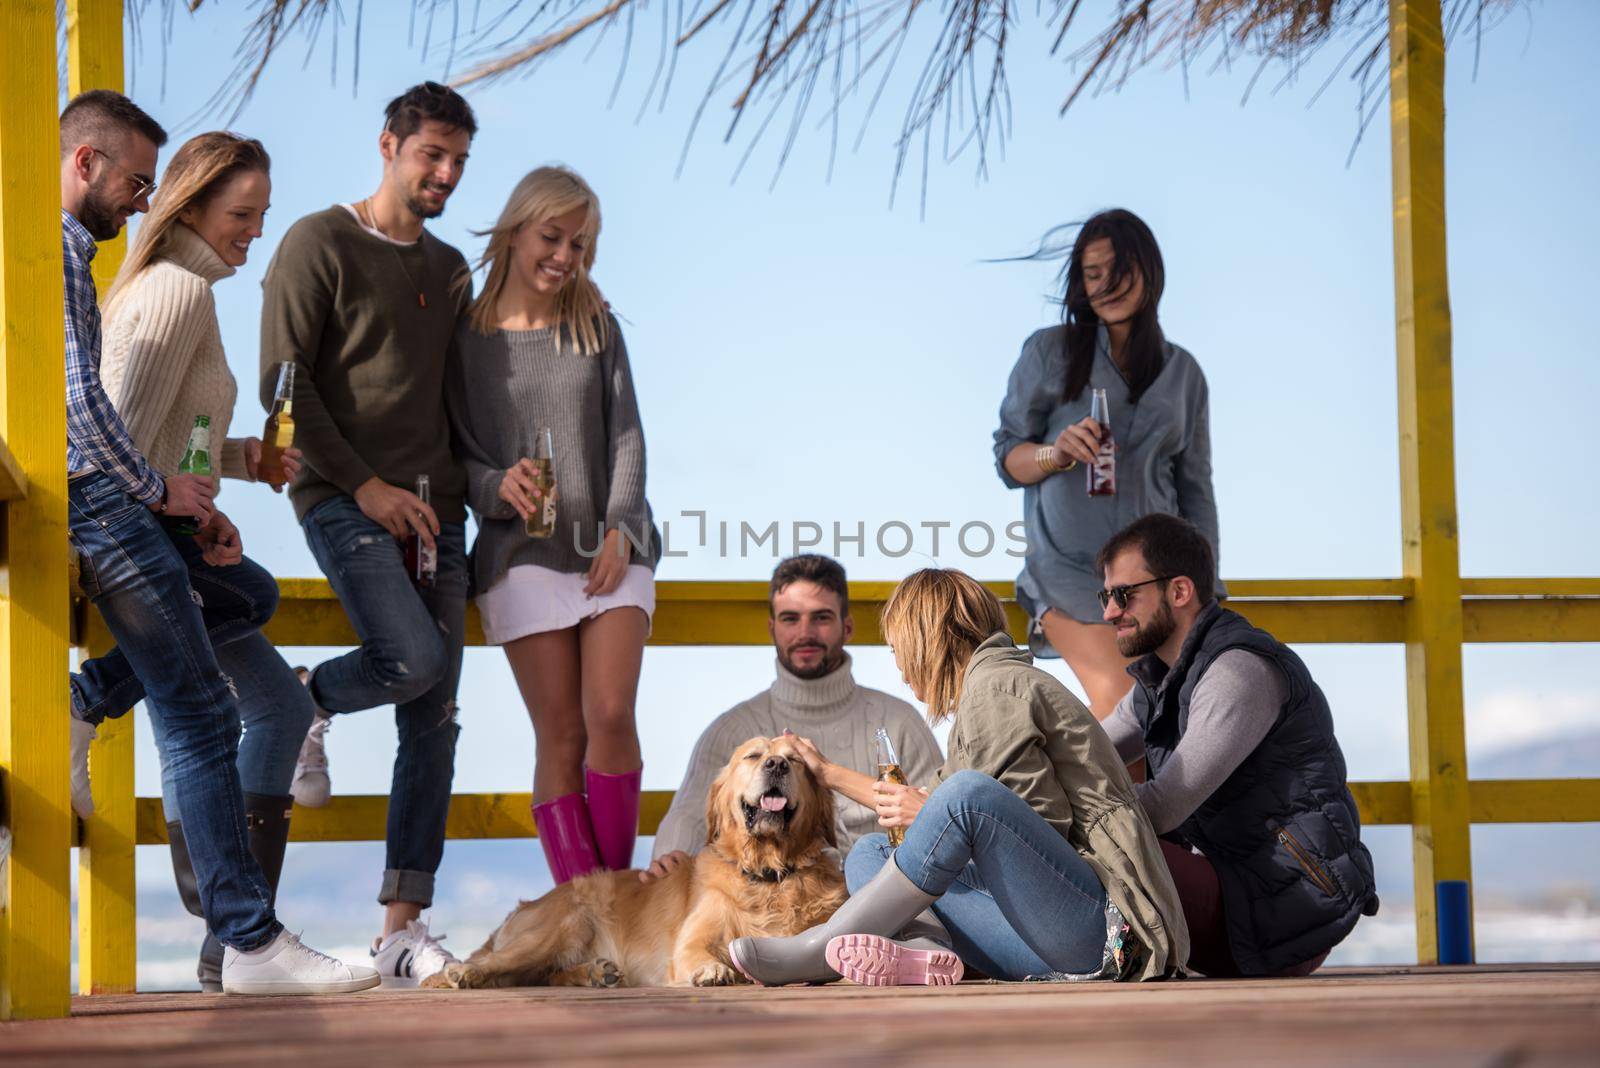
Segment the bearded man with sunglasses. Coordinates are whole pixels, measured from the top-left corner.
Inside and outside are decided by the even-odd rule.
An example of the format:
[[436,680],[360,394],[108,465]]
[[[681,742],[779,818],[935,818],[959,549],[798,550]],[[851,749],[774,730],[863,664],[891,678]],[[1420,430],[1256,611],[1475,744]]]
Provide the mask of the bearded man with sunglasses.
[[1134,686],[1103,724],[1125,761],[1148,760],[1148,779],[1135,788],[1157,834],[1180,896],[1191,938],[1190,969],[1211,976],[1305,975],[1316,969],[1362,916],[1377,912],[1371,856],[1360,840],[1359,818],[1326,699],[1300,658],[1288,647],[1216,601],[1213,550],[1198,529],[1179,517],[1157,513],[1140,518],[1114,535],[1098,555],[1104,620],[1115,627],[1118,650],[1130,659]]

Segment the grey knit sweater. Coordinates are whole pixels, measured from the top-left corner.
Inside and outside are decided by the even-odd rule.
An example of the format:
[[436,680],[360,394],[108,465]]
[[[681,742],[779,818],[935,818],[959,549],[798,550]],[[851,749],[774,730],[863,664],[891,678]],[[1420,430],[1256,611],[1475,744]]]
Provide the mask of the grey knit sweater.
[[[619,325],[611,318],[608,344],[595,356],[580,356],[568,345],[558,346],[554,328],[479,334],[463,318],[457,337],[460,356],[445,390],[455,450],[467,473],[467,500],[480,525],[473,553],[474,590],[485,592],[513,565],[532,564],[567,573],[587,573],[605,531],[621,529],[633,547],[631,563],[655,568],[661,547],[645,494],[645,444],[625,345]],[[538,428],[551,428],[558,499],[556,533],[548,539],[530,539],[513,507],[497,496],[505,470],[532,452]]]

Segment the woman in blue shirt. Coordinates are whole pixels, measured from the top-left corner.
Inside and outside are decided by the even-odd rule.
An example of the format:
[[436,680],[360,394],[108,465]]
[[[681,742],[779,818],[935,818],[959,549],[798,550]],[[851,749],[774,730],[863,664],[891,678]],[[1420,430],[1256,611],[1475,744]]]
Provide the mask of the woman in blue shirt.
[[[1112,627],[1103,623],[1096,595],[1103,583],[1093,563],[1099,549],[1117,530],[1146,513],[1167,512],[1192,521],[1218,549],[1218,522],[1212,483],[1207,385],[1198,364],[1186,350],[1166,340],[1157,316],[1165,278],[1161,252],[1149,227],[1130,211],[1114,209],[1095,214],[1080,227],[1066,263],[1062,323],[1029,336],[1012,372],[993,442],[998,471],[1006,486],[1024,489],[1024,520],[1029,550],[1017,581],[1018,599],[1029,613],[1035,653],[1059,652],[1085,688],[1093,714],[1103,720],[1132,685]],[[1115,494],[1090,496],[1080,466],[1093,463],[1105,427],[1089,416],[1096,389],[1106,390],[1115,454]]]

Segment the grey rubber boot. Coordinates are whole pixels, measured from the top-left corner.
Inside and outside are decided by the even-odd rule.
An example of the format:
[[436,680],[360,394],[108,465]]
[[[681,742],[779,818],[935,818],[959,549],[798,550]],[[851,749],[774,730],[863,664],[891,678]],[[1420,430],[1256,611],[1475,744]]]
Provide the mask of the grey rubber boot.
[[[286,847],[293,802],[291,795],[276,796],[245,793],[244,798],[249,851],[260,867],[268,885],[271,900],[275,903]],[[200,953],[197,969],[197,978],[204,993],[222,993],[221,973],[225,951],[223,944],[208,929]],[[196,892],[194,912],[198,913],[198,896]],[[191,869],[188,875],[192,885],[194,877]],[[169,825],[169,832],[177,825]]]
[[[828,965],[824,955],[828,941],[836,936],[854,934],[893,936],[917,920],[937,898],[920,890],[899,869],[892,859],[864,886],[847,900],[828,921],[795,936],[783,938],[739,938],[728,945],[733,965],[753,981],[765,985],[783,985],[787,983],[833,981],[840,974]],[[926,924],[918,924],[918,935],[928,936],[931,932]],[[930,915],[933,924],[942,932],[944,928]]]
[[171,820],[166,824],[169,837],[169,847],[179,896],[186,910],[196,917],[203,917],[196,876],[189,857],[181,822]]

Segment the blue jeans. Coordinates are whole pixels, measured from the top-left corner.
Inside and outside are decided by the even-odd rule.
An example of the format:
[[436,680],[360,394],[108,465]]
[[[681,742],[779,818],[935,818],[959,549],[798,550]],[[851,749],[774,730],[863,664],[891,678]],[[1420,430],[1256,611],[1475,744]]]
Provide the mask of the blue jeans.
[[125,660],[142,685],[146,703],[165,723],[172,784],[178,804],[186,814],[185,833],[207,927],[225,944],[241,950],[260,948],[280,931],[262,873],[248,850],[240,782],[236,767],[239,713],[230,686],[213,652],[183,543],[193,539],[168,533],[149,510],[129,496],[110,478],[97,472],[70,481],[68,491],[69,536],[81,559],[80,586],[102,615]]
[[[201,602],[201,612],[218,663],[237,695],[238,721],[231,726],[236,735],[243,728],[236,763],[244,793],[280,797],[288,795],[299,748],[315,710],[310,698],[287,663],[259,630],[271,617],[279,600],[276,580],[248,558],[235,565],[215,566],[205,563],[193,538],[180,536],[172,542],[190,570],[191,587]],[[71,679],[74,715],[93,724],[121,716],[145,696],[144,687],[119,647],[106,655],[85,662]],[[168,822],[182,821],[167,724],[157,708],[147,706],[162,771],[163,805]]]
[[[279,592],[275,578],[248,558],[235,565],[215,566],[204,561],[201,550],[191,536],[172,535],[170,543],[188,569],[191,594],[198,605],[209,643],[219,654],[224,647],[258,631],[271,618],[277,607]],[[143,684],[119,645],[104,656],[85,661],[71,678],[72,715],[97,726],[107,718],[119,718],[145,697]]]
[[399,739],[388,806],[386,867],[378,900],[384,904],[400,901],[428,907],[432,903],[435,874],[442,859],[458,732],[456,696],[463,654],[467,581],[464,523],[445,523],[438,537],[438,569],[434,587],[424,590],[411,582],[405,568],[401,544],[381,526],[364,515],[352,498],[340,495],[317,504],[301,520],[308,546],[339,598],[363,645],[314,668],[310,682],[311,697],[328,713],[352,712],[393,703]]
[[857,841],[844,863],[847,885],[852,893],[868,882],[892,858],[903,874],[926,893],[940,896],[931,908],[952,934],[955,949],[962,959],[994,979],[1015,980],[1055,973],[1085,973],[1100,968],[1106,943],[1106,893],[1095,872],[1064,837],[1019,797],[990,777],[968,769],[952,776],[933,791],[897,850],[890,848],[885,834],[871,834]]

